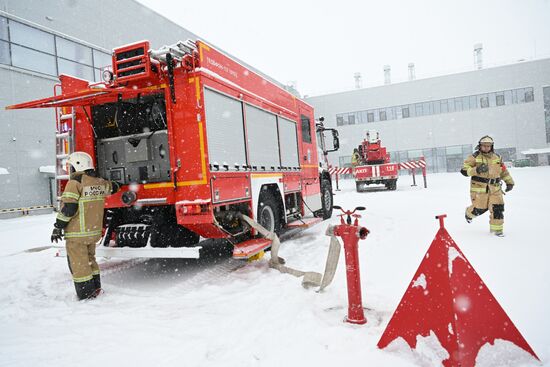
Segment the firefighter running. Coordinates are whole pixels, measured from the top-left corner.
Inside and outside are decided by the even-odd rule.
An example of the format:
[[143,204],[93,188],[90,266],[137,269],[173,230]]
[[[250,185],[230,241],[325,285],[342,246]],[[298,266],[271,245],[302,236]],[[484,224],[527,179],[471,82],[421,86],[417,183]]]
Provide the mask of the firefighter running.
[[120,186],[115,182],[111,182],[98,177],[95,170],[91,156],[83,152],[75,152],[69,156],[68,163],[75,169],[69,180],[61,197],[62,206],[57,216],[51,238],[51,242],[61,240],[66,237],[66,247],[69,265],[76,291],[79,300],[94,298],[101,293],[100,271],[95,258],[95,247],[102,234],[105,197],[117,191]]
[[472,204],[466,208],[465,217],[467,222],[470,223],[472,219],[490,210],[490,232],[501,237],[503,236],[504,206],[503,193],[501,187],[503,180],[506,184],[506,192],[510,191],[514,186],[514,182],[511,176],[499,155],[494,152],[494,142],[492,138],[488,136],[484,136],[479,141],[476,151],[465,160],[461,172],[464,176],[471,177],[470,192]]

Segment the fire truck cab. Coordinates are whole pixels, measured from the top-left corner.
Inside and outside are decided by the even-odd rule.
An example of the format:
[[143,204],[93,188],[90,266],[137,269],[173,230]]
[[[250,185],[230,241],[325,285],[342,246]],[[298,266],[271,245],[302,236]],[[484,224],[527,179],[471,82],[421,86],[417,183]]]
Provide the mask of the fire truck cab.
[[[236,246],[254,236],[254,231],[241,220],[239,214],[246,214],[271,231],[278,232],[285,228],[309,226],[332,215],[332,189],[326,157],[326,152],[338,149],[338,132],[323,127],[322,120],[316,122],[312,106],[203,41],[188,41],[151,51],[147,40],[113,49],[111,66],[103,70],[104,82],[94,83],[62,74],[52,97],[7,107],[11,109],[56,107],[57,112],[57,173],[59,193],[64,188],[70,174],[64,160],[72,151],[85,151],[93,157],[99,176],[122,184],[122,189],[106,199],[104,234],[100,247],[116,250],[121,254],[120,249],[148,248],[147,257],[154,257],[154,249],[196,246],[200,238],[226,238]],[[332,132],[332,149],[325,146],[325,132]],[[180,251],[178,257],[187,257]]]

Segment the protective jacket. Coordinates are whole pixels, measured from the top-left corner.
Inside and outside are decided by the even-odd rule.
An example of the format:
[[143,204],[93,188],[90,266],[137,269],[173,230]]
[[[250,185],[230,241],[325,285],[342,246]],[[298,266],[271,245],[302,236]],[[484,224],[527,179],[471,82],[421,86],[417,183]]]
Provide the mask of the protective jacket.
[[60,211],[57,216],[55,226],[64,229],[66,239],[87,237],[86,238],[98,240],[101,236],[102,232],[104,211],[104,204],[106,196],[110,195],[113,190],[113,186],[110,181],[81,172],[75,172],[71,177],[61,197],[62,206]]

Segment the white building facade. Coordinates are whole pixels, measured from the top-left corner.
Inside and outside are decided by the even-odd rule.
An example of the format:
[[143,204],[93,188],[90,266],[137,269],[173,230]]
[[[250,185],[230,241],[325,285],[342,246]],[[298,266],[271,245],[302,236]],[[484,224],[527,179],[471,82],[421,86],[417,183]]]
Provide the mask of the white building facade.
[[[523,158],[522,151],[550,147],[550,59],[541,59],[502,66],[357,90],[311,97],[305,99],[315,107],[317,116],[324,116],[326,125],[337,128],[341,138],[340,150],[330,155],[331,164],[341,166],[349,165],[352,151],[363,139],[367,130],[378,131],[394,162],[411,160],[424,156],[427,160],[429,172],[452,172],[460,170],[464,158],[473,151],[480,137],[488,135],[494,138],[496,151],[508,162]],[[533,164],[542,165],[550,164],[550,155],[541,154],[535,158]]]

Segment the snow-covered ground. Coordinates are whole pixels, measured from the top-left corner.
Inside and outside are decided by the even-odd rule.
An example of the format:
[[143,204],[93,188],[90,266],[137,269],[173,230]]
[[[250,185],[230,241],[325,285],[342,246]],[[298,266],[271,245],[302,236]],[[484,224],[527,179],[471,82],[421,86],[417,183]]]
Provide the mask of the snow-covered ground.
[[[342,322],[347,306],[344,260],[342,255],[334,283],[323,293],[302,289],[299,279],[268,268],[267,258],[245,265],[230,259],[225,245],[213,246],[211,253],[221,253],[203,260],[102,261],[105,294],[93,301],[77,302],[65,259],[54,257],[55,249],[47,248],[54,215],[45,215],[0,221],[0,365],[13,366],[325,366],[360,364],[375,366],[438,366],[438,351],[430,349],[434,340],[424,339],[414,354],[398,343],[383,351],[375,346],[437,230],[436,214],[447,213],[446,228],[518,328],[546,366],[550,366],[550,283],[548,219],[550,167],[511,169],[517,186],[506,198],[505,238],[489,236],[487,214],[470,224],[464,222],[463,213],[469,200],[467,180],[458,173],[428,175],[428,189],[410,186],[410,177],[401,177],[396,192],[376,191],[357,194],[351,181],[341,182],[342,190],[336,193],[335,203],[347,207],[363,205],[367,208],[361,223],[371,230],[371,235],[359,245],[364,306],[368,308],[366,325],[356,326]],[[289,265],[300,269],[322,271],[330,239],[324,235],[327,221],[283,243],[281,253]],[[498,344],[483,350],[483,365],[501,366],[538,365],[522,353]]]

